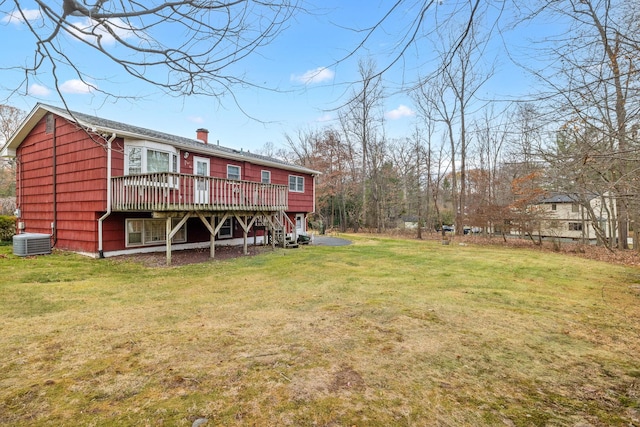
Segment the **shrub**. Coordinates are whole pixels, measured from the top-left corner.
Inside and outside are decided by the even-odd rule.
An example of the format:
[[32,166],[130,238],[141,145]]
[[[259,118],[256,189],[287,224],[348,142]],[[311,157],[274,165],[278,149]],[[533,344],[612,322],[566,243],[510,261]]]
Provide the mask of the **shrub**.
[[15,234],[15,225],[16,217],[12,216],[0,215],[0,241],[10,241]]

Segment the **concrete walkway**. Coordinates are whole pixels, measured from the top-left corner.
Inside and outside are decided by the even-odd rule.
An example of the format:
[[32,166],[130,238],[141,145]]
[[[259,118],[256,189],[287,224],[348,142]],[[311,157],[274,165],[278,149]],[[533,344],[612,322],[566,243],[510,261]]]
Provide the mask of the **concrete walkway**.
[[324,235],[314,235],[312,243],[313,245],[324,246],[341,246],[350,245],[352,242],[346,239],[335,237],[328,236]]

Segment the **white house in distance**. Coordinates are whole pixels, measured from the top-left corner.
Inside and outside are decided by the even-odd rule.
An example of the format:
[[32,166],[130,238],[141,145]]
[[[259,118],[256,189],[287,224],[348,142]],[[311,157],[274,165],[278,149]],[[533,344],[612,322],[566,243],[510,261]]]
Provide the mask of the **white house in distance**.
[[595,243],[597,239],[596,225],[603,231],[604,237],[608,239],[613,235],[615,225],[610,223],[611,214],[615,209],[615,203],[609,196],[589,195],[586,199],[586,204],[577,194],[557,194],[541,200],[534,206],[543,212],[544,219],[540,221],[538,228],[531,234],[545,238],[565,238]]

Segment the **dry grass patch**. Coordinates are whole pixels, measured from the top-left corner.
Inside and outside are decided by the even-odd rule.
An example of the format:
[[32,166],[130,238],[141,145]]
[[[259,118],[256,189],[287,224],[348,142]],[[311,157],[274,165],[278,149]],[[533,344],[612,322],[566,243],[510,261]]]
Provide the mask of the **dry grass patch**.
[[640,277],[638,270],[549,253],[422,242],[353,237],[355,244],[344,247],[312,247],[267,253],[252,257],[171,268],[149,268],[137,263],[86,259],[66,254],[26,259],[13,257],[8,250],[0,261],[4,277],[0,286],[3,358],[0,362],[0,425],[191,425],[196,418],[208,418],[208,425],[316,425],[323,426],[381,425],[502,425],[513,426],[548,425],[628,425],[640,423],[638,344]]

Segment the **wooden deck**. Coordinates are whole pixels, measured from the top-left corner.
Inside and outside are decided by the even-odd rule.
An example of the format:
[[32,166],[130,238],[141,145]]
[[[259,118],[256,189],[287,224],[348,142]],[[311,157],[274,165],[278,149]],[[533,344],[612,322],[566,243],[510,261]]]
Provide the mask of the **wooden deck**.
[[286,185],[269,184],[247,181],[232,180],[192,175],[169,173],[150,173],[152,174],[131,175],[111,178],[112,190],[111,205],[112,211],[133,212],[152,211],[156,212],[171,211],[220,211],[273,212],[286,211],[288,207],[288,189]]

